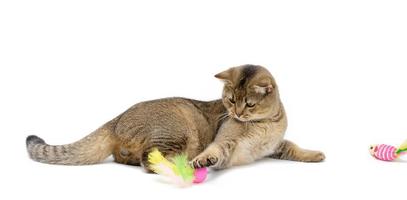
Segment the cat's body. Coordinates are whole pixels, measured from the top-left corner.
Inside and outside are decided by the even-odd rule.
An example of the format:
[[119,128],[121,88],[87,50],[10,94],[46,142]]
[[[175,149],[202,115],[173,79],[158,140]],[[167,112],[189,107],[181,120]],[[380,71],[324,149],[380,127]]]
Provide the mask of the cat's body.
[[134,165],[147,165],[147,154],[153,148],[158,148],[167,156],[182,152],[187,153],[190,159],[197,155],[212,142],[221,123],[225,115],[225,110],[220,100],[205,102],[182,98],[168,98],[138,103],[119,116],[104,125],[88,136],[78,142],[66,145],[60,145],[54,146],[45,144],[42,140],[35,136],[31,136],[27,138],[27,146],[30,156],[35,160],[42,162],[56,164],[77,165],[98,163],[107,157],[113,154],[115,161],[119,163]]
[[217,168],[225,168],[237,165],[247,164],[266,156],[276,158],[303,161],[320,161],[324,159],[324,155],[320,152],[301,149],[294,144],[283,139],[287,124],[287,118],[282,104],[280,100],[276,83],[269,72],[263,67],[251,65],[236,67],[215,76],[225,81],[225,86],[222,99],[209,102],[205,102],[182,98],[171,98],[142,102],[135,105],[125,112],[104,125],[88,136],[72,144],[52,146],[47,144],[40,138],[33,136],[27,137],[27,149],[31,158],[44,163],[76,165],[98,163],[113,154],[115,161],[119,163],[134,165],[142,165],[148,170],[147,156],[152,149],[157,148],[167,157],[182,153],[186,153],[195,167],[210,166]]
[[242,137],[238,143],[232,155],[228,164],[223,167],[227,167],[246,164],[247,164],[267,156],[274,154],[277,148],[283,140],[284,135],[286,128],[286,121],[285,117],[278,120],[279,121],[266,120],[262,122],[250,123],[242,126],[242,124],[238,122],[232,122],[237,126],[241,128],[241,133],[240,137]]

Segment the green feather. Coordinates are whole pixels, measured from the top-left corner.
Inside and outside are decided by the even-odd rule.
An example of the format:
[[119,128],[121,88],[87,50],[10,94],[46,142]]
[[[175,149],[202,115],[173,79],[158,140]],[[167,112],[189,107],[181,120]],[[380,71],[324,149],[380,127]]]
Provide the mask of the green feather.
[[184,154],[182,155],[178,155],[173,158],[172,159],[173,162],[175,166],[176,172],[179,175],[186,181],[192,181],[194,178],[194,170],[188,163],[188,159],[186,155]]
[[405,149],[398,149],[396,152],[397,154],[407,151],[407,148],[403,148]]

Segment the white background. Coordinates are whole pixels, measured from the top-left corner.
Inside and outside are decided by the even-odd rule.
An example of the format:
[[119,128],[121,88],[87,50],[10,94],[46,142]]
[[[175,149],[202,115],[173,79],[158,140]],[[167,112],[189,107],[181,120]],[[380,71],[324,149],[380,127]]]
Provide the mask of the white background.
[[[148,199],[152,198],[219,199],[223,198],[262,199],[372,199],[403,198],[407,176],[407,161],[387,163],[375,160],[368,153],[368,144],[375,143],[400,144],[407,136],[407,58],[407,5],[405,1],[376,0],[306,1],[203,1],[197,4],[190,1],[96,1],[73,0],[69,1],[41,0],[33,1],[5,0],[0,2],[0,111],[1,131],[0,199]],[[25,148],[25,136],[36,133],[51,144],[69,143],[81,138],[137,102],[164,97],[180,96],[203,100],[220,98],[222,84],[212,76],[230,67],[248,63],[267,66],[277,79],[289,119],[289,127],[286,137],[307,148],[323,150],[328,158],[324,163],[314,164],[265,159],[248,166],[210,173],[206,183],[181,190],[165,183],[157,176],[146,174],[140,168],[115,164],[109,160],[100,165],[72,167],[41,164],[29,160]]]

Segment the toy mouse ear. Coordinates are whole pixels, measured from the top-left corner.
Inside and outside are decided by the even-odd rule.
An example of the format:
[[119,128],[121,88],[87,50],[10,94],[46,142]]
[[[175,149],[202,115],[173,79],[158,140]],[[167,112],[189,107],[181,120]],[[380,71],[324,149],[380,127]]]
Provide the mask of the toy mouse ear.
[[256,85],[254,86],[255,92],[262,94],[267,94],[271,93],[274,89],[273,85],[269,84],[271,85],[264,86],[260,86]]
[[377,150],[377,145],[370,145],[369,150],[369,152],[373,157],[374,155]]

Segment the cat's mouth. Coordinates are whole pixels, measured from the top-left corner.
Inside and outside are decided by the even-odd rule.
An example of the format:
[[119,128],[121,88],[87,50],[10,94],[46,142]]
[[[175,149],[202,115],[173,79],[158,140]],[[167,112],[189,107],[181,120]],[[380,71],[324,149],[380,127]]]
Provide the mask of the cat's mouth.
[[249,122],[251,120],[246,119],[236,118],[235,119],[241,122]]
[[233,111],[229,111],[228,114],[229,118],[232,118],[238,121],[243,122],[248,122],[252,120],[247,114],[243,114],[239,116],[234,112]]
[[246,122],[250,121],[249,117],[245,116],[246,115],[242,116],[239,116],[235,114],[234,113],[233,118],[241,122]]

